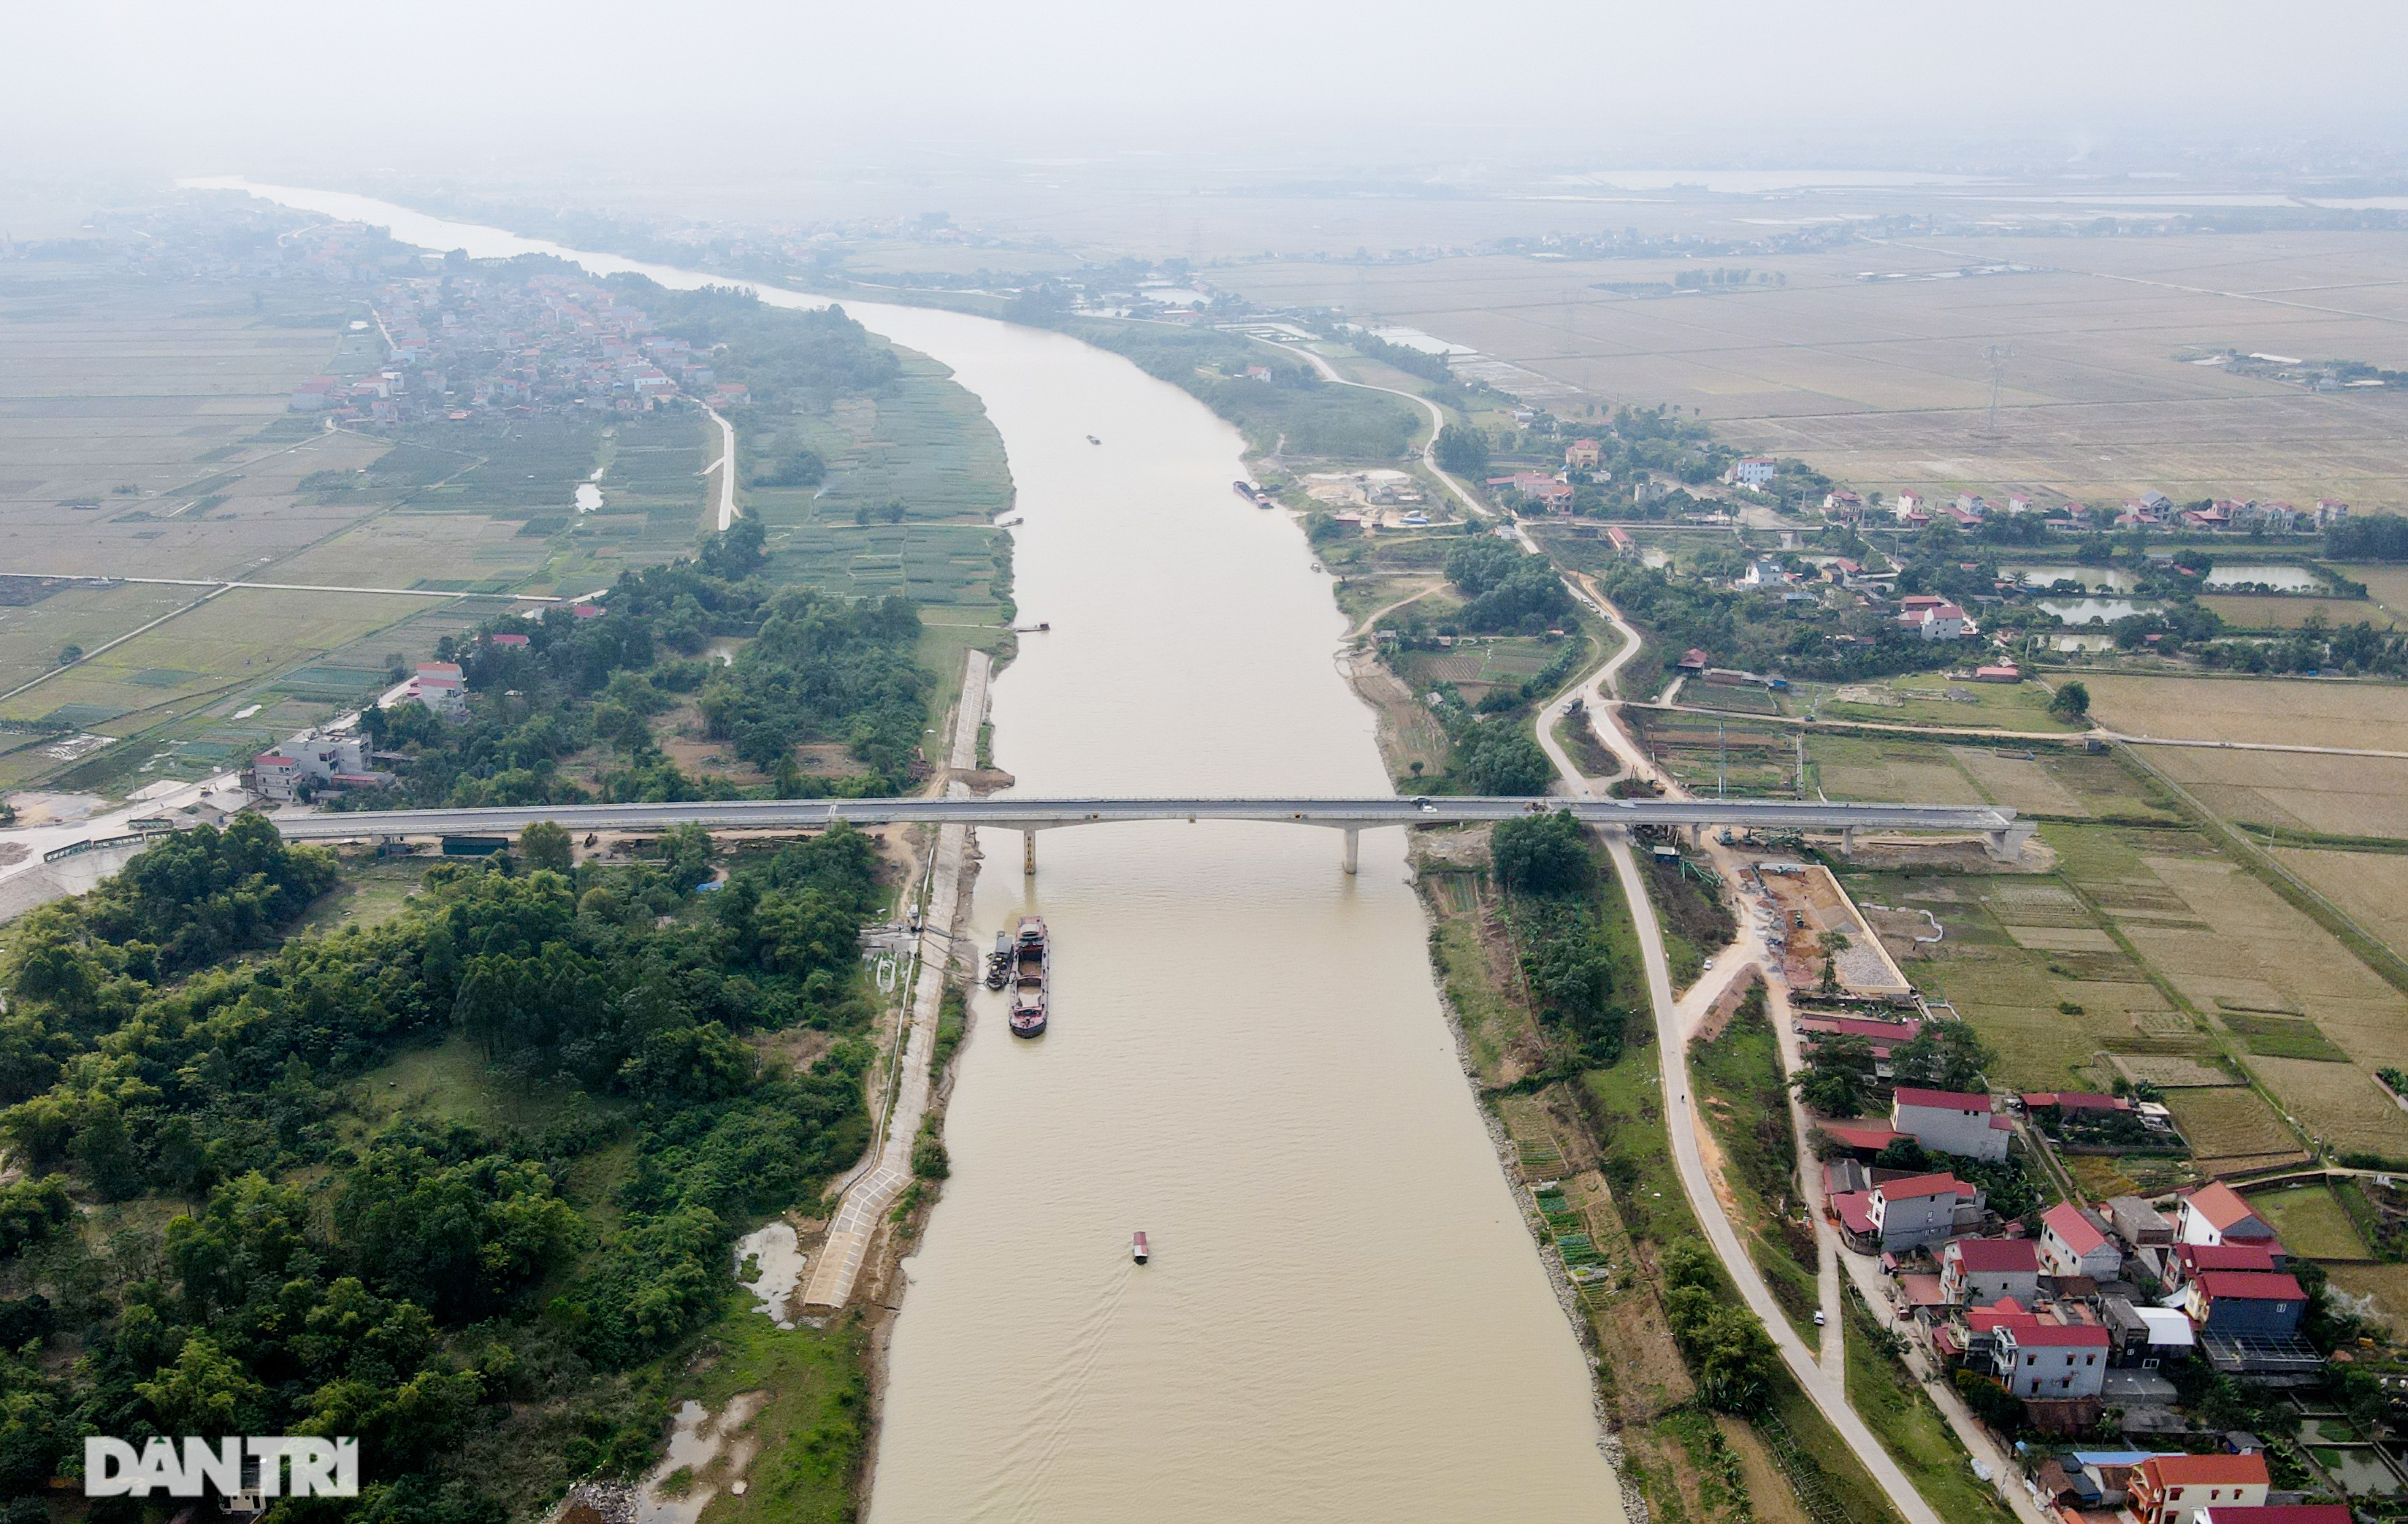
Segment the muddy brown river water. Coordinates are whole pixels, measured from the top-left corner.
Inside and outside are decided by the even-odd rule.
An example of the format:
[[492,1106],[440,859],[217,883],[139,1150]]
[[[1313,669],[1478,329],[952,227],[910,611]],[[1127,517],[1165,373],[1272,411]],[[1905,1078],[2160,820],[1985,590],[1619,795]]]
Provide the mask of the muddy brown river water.
[[[869,1507],[874,1524],[983,1519],[1071,1521],[1620,1519],[1617,1484],[1599,1449],[1588,1371],[1524,1226],[1440,1013],[1398,833],[1367,833],[1358,877],[1341,873],[1337,833],[1271,826],[1163,824],[1045,832],[1034,878],[1022,878],[1018,836],[989,837],[973,908],[975,945],[1026,910],[1043,913],[1056,936],[1054,1019],[1041,1040],[1014,1041],[983,990],[946,1124],[953,1172],[907,1272]],[[1344,624],[1296,525],[1237,498],[1240,438],[1187,395],[1072,338],[953,313],[846,302],[869,328],[950,365],[1000,428],[1018,490],[1015,581],[1024,621],[1048,620],[993,690],[996,757],[1032,795],[1387,793],[1369,716],[1332,659]],[[351,196],[230,184],[289,205],[385,224],[402,240],[483,256],[541,251],[688,287],[709,277],[569,251]],[[1132,1265],[1129,1235],[1150,1235],[1153,1262]],[[764,299],[813,307],[819,299],[764,290]]]

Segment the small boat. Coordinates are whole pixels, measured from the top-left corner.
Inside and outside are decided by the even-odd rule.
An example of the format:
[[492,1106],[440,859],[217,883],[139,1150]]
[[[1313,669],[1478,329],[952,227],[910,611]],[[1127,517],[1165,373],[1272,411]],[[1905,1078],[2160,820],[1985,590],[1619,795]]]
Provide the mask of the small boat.
[[1261,495],[1260,489],[1251,482],[1241,479],[1233,482],[1232,486],[1236,495],[1250,502],[1258,501]]
[[1050,942],[1042,916],[1022,916],[1012,948],[1011,995],[1008,1016],[1009,1026],[1014,1036],[1034,1037],[1045,1031],[1049,1016],[1050,975]]
[[1009,981],[1011,963],[1011,941],[1010,932],[998,931],[994,951],[989,955],[984,980],[987,988],[1000,991]]
[[1134,1262],[1140,1265],[1147,1264],[1150,1255],[1150,1250],[1147,1235],[1140,1230],[1134,1233],[1131,1243],[1131,1252]]
[[1100,445],[1101,441],[1096,436],[1091,434],[1086,437],[1088,442],[1092,445]]

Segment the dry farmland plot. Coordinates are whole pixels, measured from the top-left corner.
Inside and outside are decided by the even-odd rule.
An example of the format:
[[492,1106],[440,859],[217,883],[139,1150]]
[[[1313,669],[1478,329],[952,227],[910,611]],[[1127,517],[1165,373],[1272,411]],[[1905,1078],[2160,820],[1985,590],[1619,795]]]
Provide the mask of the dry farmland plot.
[[503,582],[513,585],[542,567],[546,554],[545,541],[520,534],[522,521],[455,512],[425,513],[402,510],[374,518],[328,541],[311,547],[274,568],[274,581],[297,583],[452,590]]
[[2338,565],[2337,569],[2344,575],[2365,585],[2372,604],[2391,614],[2397,622],[2408,624],[2408,567],[2398,564]]
[[1846,885],[1859,901],[1929,913],[1943,928],[1939,943],[1912,942],[1927,924],[1919,913],[1899,924],[1909,935],[1886,935],[1885,942],[1911,980],[1948,999],[2000,1053],[1997,1080],[2017,1088],[2104,1087],[2108,1077],[2089,1070],[2098,1052],[2206,1053],[2210,1041],[2170,1005],[2142,968],[2124,954],[2078,896],[2054,875],[1920,875],[1913,873],[1847,874]]
[[2203,1173],[2225,1173],[2305,1157],[2297,1139],[2262,1098],[2243,1086],[2185,1088],[2169,1091],[2166,1100]]
[[2396,627],[2405,622],[2373,601],[2303,597],[2243,595],[2204,597],[2197,600],[2234,629],[2288,629],[2301,626],[2312,615],[2319,615],[2335,627],[2366,622],[2380,629]]
[[2408,855],[2304,850],[2276,847],[2272,854],[2280,864],[2337,907],[2367,934],[2401,956],[2408,956]]
[[2408,759],[2291,753],[2224,751],[2194,748],[2147,747],[2145,759],[2221,818],[2251,827],[2348,836],[2408,838]]
[[[2118,731],[2170,739],[2251,741],[2408,751],[2408,685],[2378,683],[2100,675],[2085,675],[2095,716]],[[2149,759],[2155,764],[2162,754],[2153,751]]]
[[2387,1321],[2396,1335],[2408,1330],[2408,1264],[2337,1264],[2329,1269],[2329,1285],[2372,1303],[2376,1316]]
[[1988,803],[1943,746],[1923,742],[1875,740],[1817,735],[1807,740],[1807,752],[1813,768],[1813,778],[1831,799],[1952,804]]
[[1949,752],[1989,800],[2025,813],[2082,817],[2091,813],[2080,798],[2035,756],[2003,755],[1994,749],[1957,746]]
[[2236,866],[2220,858],[2151,856],[2144,865],[2186,905],[2198,927],[2119,916],[2119,927],[2137,950],[2199,1010],[2299,1014],[2351,1059],[2345,1064],[2252,1055],[2249,1066],[2312,1131],[2343,1146],[2408,1157],[2408,1114],[2384,1101],[2372,1085],[2372,1071],[2408,1052],[2408,999],[2376,975],[2319,926]]
[[0,692],[6,692],[56,667],[62,649],[71,645],[89,652],[196,599],[207,590],[201,588],[127,584],[103,588],[86,584],[64,584],[31,602],[0,606]]
[[[2408,395],[2316,393],[2184,363],[2189,346],[2408,361],[2407,302],[2394,274],[2408,234],[2299,234],[2145,239],[1887,241],[1871,255],[1862,247],[1747,261],[1785,284],[1636,300],[1598,289],[1601,284],[1670,280],[1696,266],[1670,260],[1537,261],[1508,255],[1450,259],[1373,270],[1297,264],[1244,266],[1215,277],[1259,299],[1327,303],[1371,310],[1513,363],[1597,401],[1698,408],[1740,449],[1799,456],[1856,486],[1952,491],[2030,482],[2112,500],[2155,486],[2180,499],[2228,495],[2401,502],[2408,493]],[[1990,377],[1982,352],[1994,342],[2014,346],[1994,439],[1985,428]],[[1979,279],[1860,280],[1867,265],[1908,274],[1953,272],[1984,262],[2034,267]],[[2313,304],[2252,298],[2305,286],[2331,295]]]
[[83,722],[94,728],[119,729],[102,715],[143,716],[153,710],[182,710],[205,693],[265,678],[304,663],[412,612],[391,599],[344,595],[294,594],[247,590],[226,593],[106,654],[0,705],[0,718],[38,719],[64,709],[94,717]]

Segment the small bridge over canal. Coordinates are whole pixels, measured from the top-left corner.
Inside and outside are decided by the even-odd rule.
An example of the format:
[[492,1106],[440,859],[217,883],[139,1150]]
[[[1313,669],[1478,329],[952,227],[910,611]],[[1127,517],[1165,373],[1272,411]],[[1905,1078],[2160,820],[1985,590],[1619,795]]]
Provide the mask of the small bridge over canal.
[[552,821],[572,831],[645,831],[695,823],[714,831],[802,829],[845,822],[856,826],[960,825],[1022,831],[1025,871],[1035,871],[1035,834],[1042,830],[1136,822],[1219,821],[1284,824],[1333,829],[1343,833],[1343,867],[1355,871],[1360,831],[1383,827],[1495,822],[1538,812],[1569,813],[1587,826],[1769,831],[1838,830],[1845,847],[1862,830],[1981,835],[1993,855],[2011,859],[2037,827],[1997,807],[1746,799],[1589,799],[1478,797],[1380,798],[1049,798],[1009,796],[986,798],[928,798],[529,806],[380,812],[285,812],[270,818],[286,839],[299,841],[371,840],[509,834],[538,821]]

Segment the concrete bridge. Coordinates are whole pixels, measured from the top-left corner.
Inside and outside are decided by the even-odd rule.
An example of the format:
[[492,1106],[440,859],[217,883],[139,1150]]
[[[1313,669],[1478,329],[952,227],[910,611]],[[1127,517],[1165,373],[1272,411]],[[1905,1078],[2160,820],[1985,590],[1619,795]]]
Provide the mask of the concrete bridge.
[[809,828],[843,821],[858,827],[958,824],[1022,831],[1025,872],[1035,870],[1035,835],[1039,830],[1143,821],[1236,821],[1301,825],[1342,831],[1344,869],[1355,871],[1360,831],[1379,827],[1502,821],[1535,812],[1566,812],[1591,826],[1841,831],[1844,851],[1860,829],[1981,834],[1995,855],[2012,858],[2037,827],[1997,807],[1742,799],[1589,799],[1430,796],[1426,798],[1047,798],[1006,796],[987,798],[927,798],[534,806],[380,812],[283,812],[270,818],[287,840],[313,841],[513,834],[530,823],[551,820],[574,832],[657,830],[691,822],[716,830]]

